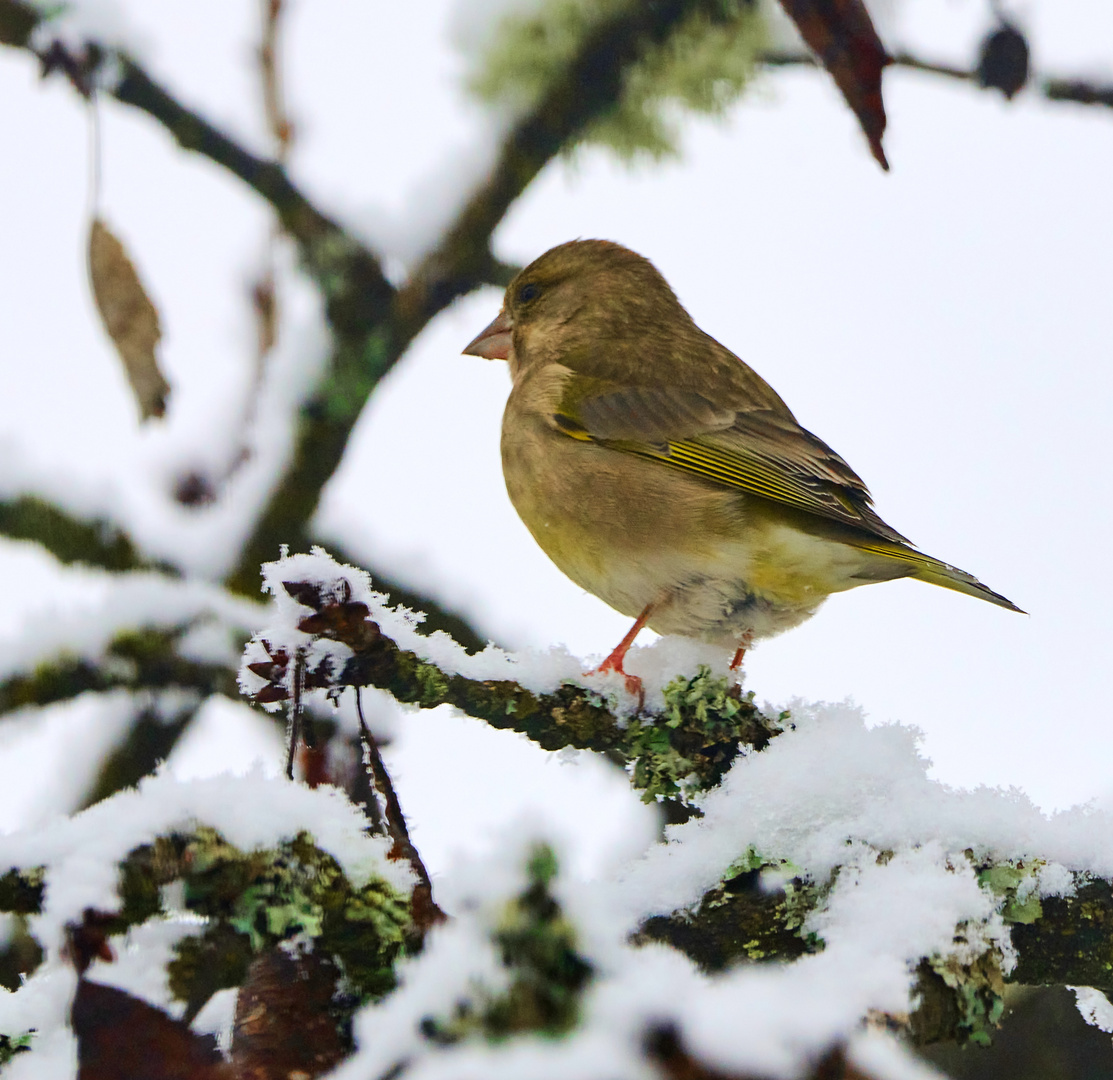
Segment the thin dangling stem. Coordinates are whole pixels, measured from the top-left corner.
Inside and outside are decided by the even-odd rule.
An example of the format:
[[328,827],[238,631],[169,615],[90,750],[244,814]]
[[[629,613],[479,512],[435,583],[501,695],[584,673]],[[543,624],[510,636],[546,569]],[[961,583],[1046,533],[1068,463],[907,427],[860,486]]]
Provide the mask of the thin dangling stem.
[[295,651],[290,702],[287,727],[287,740],[286,777],[291,781],[294,777],[294,764],[297,746],[302,732],[302,696],[304,681],[305,654],[303,648]]
[[445,921],[446,916],[433,900],[431,880],[418,851],[411,840],[401,807],[375,738],[366,722],[363,711],[360,690],[356,687],[356,702],[361,738],[376,792],[384,800],[386,826],[393,843],[391,855],[408,861],[418,881],[413,894],[413,922],[422,936],[430,926]]

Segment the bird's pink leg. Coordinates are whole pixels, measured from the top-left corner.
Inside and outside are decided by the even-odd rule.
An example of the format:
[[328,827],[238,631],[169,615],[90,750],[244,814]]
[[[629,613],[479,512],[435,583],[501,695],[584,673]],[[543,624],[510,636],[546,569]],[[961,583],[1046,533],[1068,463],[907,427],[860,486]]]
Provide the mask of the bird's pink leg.
[[609,655],[598,667],[587,674],[593,674],[614,671],[624,676],[627,691],[641,698],[643,694],[642,680],[638,677],[627,674],[623,667],[624,658],[641,629],[645,626],[648,619],[657,605],[649,604],[637,618],[632,627]]
[[747,651],[752,646],[753,638],[752,632],[749,631],[744,634],[731,662],[730,669],[732,672],[736,671],[740,668]]

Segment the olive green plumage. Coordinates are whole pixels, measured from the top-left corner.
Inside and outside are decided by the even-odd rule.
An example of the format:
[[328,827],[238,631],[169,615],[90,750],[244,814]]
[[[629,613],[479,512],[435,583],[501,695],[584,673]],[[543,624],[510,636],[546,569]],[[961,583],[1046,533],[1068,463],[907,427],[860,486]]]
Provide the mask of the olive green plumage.
[[871,582],[911,576],[1020,611],[970,575],[918,551],[875,513],[866,485],[836,452],[798,424],[781,398],[743,361],[698,328],[652,263],[617,244],[592,240],[558,245],[528,266],[509,284],[500,316],[467,348],[470,353],[509,360],[513,382],[502,425],[503,469],[511,501],[540,545],[570,578],[626,615],[649,612],[647,624],[658,632],[682,634],[730,647],[791,627],[811,615],[828,594]]

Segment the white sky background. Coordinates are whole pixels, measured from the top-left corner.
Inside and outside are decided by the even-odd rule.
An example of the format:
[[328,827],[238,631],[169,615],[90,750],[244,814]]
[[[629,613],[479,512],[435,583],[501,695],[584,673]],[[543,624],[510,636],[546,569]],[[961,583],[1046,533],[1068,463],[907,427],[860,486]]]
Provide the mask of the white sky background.
[[[1106,458],[1113,379],[1113,113],[1023,96],[1016,102],[913,72],[886,73],[890,175],[882,175],[827,76],[805,71],[773,74],[722,122],[688,122],[681,162],[627,168],[599,150],[550,167],[519,202],[495,237],[499,255],[521,263],[574,236],[615,238],[655,260],[698,322],[766,376],[806,426],[835,447],[869,483],[882,516],[929,552],[969,570],[1031,612],[1026,618],[921,583],[893,582],[834,597],[806,626],[759,646],[747,661],[747,685],[763,700],[855,698],[874,720],[918,724],[943,781],[1021,786],[1047,809],[1113,793],[1111,579],[1105,567],[1111,516]],[[85,110],[60,79],[42,85],[29,58],[0,51],[0,321],[0,469],[29,460],[89,495],[115,486],[138,519],[177,469],[219,460],[232,444],[254,348],[246,292],[268,225],[263,205],[211,164],[178,152],[154,122],[110,102],[103,105],[105,213],[126,240],[163,315],[165,366],[176,391],[167,423],[140,432],[119,368],[94,318],[83,271],[87,181]],[[433,324],[376,396],[323,503],[321,525],[371,562],[464,608],[503,645],[564,643],[584,656],[608,652],[628,623],[563,578],[534,545],[504,496],[497,433],[509,381],[503,366],[457,355],[499,307],[492,289],[460,303]],[[460,60],[448,39],[449,0],[402,5],[300,0],[286,32],[287,94],[299,130],[292,172],[325,210],[386,246],[395,268],[444,217],[444,200],[487,144],[488,118],[459,94]],[[599,834],[601,820],[630,821],[629,796],[514,739],[439,715],[405,718],[396,754],[403,803],[434,866],[490,824],[548,804],[573,835]],[[249,0],[125,5],[151,71],[214,120],[262,147],[253,61],[257,5]],[[1101,0],[1027,0],[1022,15],[1040,72],[1113,78],[1113,8]],[[911,0],[889,27],[888,40],[935,58],[970,64],[988,9],[975,0]],[[18,635],[22,615],[101,590],[89,575],[58,574],[47,559],[6,541],[0,547],[4,634]],[[0,727],[0,824],[45,810],[55,771],[26,723]],[[269,742],[209,713],[180,768],[196,773],[249,758]],[[91,721],[82,713],[65,745],[72,755]],[[308,304],[288,304],[294,341]],[[151,508],[160,536],[179,519]]]

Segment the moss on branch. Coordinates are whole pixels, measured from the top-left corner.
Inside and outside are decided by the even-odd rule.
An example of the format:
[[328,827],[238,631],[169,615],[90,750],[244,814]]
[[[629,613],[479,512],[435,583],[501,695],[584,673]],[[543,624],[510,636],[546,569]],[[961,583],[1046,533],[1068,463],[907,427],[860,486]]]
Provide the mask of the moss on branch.
[[[187,1005],[187,1016],[193,1017],[215,991],[241,984],[253,958],[294,937],[313,939],[314,949],[340,963],[345,973],[353,1009],[358,1002],[381,995],[394,986],[394,964],[404,953],[410,916],[409,899],[378,877],[358,888],[351,883],[332,856],[318,848],[305,832],[273,848],[241,852],[211,828],[199,827],[191,833],[172,833],[133,850],[120,864],[118,912],[88,914],[86,920],[107,936],[122,934],[131,927],[174,912],[166,908],[164,886],[181,882],[182,909],[207,920],[201,933],[179,940],[169,967],[171,993]],[[0,910],[28,914],[38,911],[49,874],[34,869],[9,871],[0,879]]]
[[78,563],[117,572],[145,569],[171,570],[167,565],[146,558],[139,552],[125,532],[104,519],[80,519],[37,496],[26,495],[0,501],[0,534],[14,540],[23,540],[37,542],[65,565]]
[[[327,656],[304,673],[306,688],[332,691],[369,686],[384,690],[400,702],[429,709],[446,703],[497,728],[518,731],[549,751],[570,747],[600,752],[623,764],[634,762],[634,782],[648,800],[705,790],[718,783],[743,744],[761,750],[782,728],[782,721],[765,717],[748,697],[702,667],[695,677],[677,679],[665,690],[666,708],[662,715],[644,714],[622,719],[594,690],[568,683],[549,693],[537,694],[510,680],[480,680],[445,671],[411,651],[400,648],[370,617],[367,604],[343,598],[352,594],[350,584],[344,580],[327,596],[318,584],[307,582],[286,582],[286,589],[312,612],[299,622],[299,630],[323,640],[339,642],[352,651],[341,665]],[[270,659],[251,664],[249,669],[266,683],[252,695],[260,703],[286,700],[292,650],[281,642],[263,642]]]
[[705,894],[694,909],[648,918],[634,938],[641,943],[653,941],[669,944],[687,955],[704,970],[710,973],[722,971],[739,961],[791,960],[819,948],[818,940],[801,933],[802,922],[814,907],[821,893],[818,889],[798,878],[777,889],[762,888],[760,867],[735,874]]
[[224,665],[203,663],[183,658],[176,649],[186,627],[147,627],[121,632],[109,644],[101,657],[95,659],[61,656],[39,664],[32,672],[12,676],[0,683],[0,715],[26,706],[43,706],[71,699],[85,692],[119,689],[157,689],[179,688],[193,690],[205,696],[216,692],[235,699],[238,695],[234,672]]

